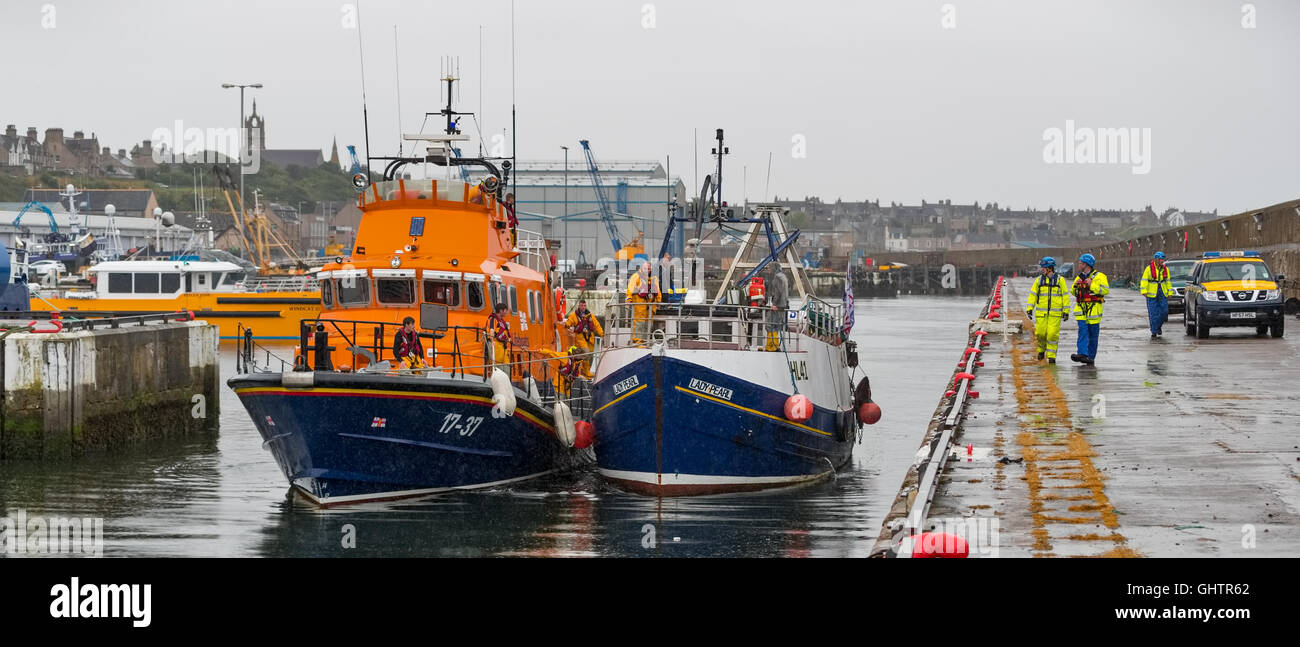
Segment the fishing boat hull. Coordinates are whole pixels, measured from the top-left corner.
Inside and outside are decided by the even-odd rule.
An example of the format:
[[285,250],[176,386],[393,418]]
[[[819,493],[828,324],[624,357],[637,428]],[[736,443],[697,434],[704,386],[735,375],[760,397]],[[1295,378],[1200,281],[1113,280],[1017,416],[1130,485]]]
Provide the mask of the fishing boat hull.
[[[601,476],[629,491],[658,496],[687,496],[749,491],[792,486],[828,477],[849,461],[858,430],[847,392],[847,375],[835,376],[829,370],[835,356],[825,353],[714,352],[625,348],[606,351],[594,387],[595,452]],[[813,392],[813,412],[801,423],[784,418],[784,407],[797,382],[804,393]],[[826,370],[812,371],[809,363],[825,366]]]
[[263,440],[292,487],[320,506],[421,497],[451,490],[491,487],[516,482],[593,462],[592,451],[569,449],[557,438],[551,412],[517,392],[518,407],[512,417],[493,417],[492,388],[477,378],[432,377],[350,374],[317,372],[292,374],[287,386],[281,373],[244,374],[228,381],[251,416]]

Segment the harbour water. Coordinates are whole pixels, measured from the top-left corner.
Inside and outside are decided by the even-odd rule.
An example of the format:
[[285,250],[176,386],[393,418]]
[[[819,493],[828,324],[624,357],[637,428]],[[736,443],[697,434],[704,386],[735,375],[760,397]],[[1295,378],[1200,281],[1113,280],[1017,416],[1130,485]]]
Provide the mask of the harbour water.
[[287,494],[286,482],[236,397],[223,383],[234,371],[233,346],[223,346],[220,434],[206,441],[161,443],[142,450],[63,463],[0,462],[0,517],[22,510],[31,517],[103,517],[105,556],[443,556],[466,557],[491,556],[863,556],[868,553],[951,372],[969,320],[979,313],[981,297],[905,297],[857,301],[854,337],[884,416],[879,424],[867,428],[849,467],[834,479],[794,490],[729,496],[659,499],[624,493],[602,484],[593,472],[562,475],[501,489],[450,494],[423,500],[318,510]]

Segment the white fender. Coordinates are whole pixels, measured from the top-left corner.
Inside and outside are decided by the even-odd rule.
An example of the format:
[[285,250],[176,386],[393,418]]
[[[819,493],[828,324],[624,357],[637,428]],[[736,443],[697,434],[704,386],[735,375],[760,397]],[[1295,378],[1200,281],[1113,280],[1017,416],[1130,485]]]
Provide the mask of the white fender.
[[576,430],[574,421],[570,410],[566,403],[556,401],[554,409],[554,420],[557,436],[562,443],[568,447],[573,447],[576,437]]
[[526,389],[528,393],[528,397],[532,400],[537,401],[541,400],[540,392],[537,386],[537,382],[530,376],[526,380]]
[[493,411],[494,417],[512,417],[516,408],[516,399],[513,386],[508,376],[498,368],[494,368],[489,380],[494,394],[492,399],[494,404]]

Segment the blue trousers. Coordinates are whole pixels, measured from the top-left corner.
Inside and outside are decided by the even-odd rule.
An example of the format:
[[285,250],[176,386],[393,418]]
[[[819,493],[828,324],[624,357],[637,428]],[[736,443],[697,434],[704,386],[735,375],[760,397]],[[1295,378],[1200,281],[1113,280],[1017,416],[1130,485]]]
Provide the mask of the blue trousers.
[[1077,354],[1084,356],[1090,359],[1095,359],[1098,347],[1099,323],[1090,324],[1083,320],[1078,320],[1079,331],[1077,341]]
[[1162,326],[1168,319],[1169,310],[1168,301],[1162,292],[1158,292],[1156,296],[1146,298],[1149,320],[1150,330],[1153,335],[1162,332]]

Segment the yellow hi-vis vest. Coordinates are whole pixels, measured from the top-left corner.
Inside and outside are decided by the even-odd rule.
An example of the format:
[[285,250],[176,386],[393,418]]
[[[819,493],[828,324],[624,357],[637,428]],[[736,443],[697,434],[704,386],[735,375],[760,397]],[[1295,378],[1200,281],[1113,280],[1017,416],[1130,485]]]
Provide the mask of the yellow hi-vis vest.
[[1140,291],[1146,298],[1155,298],[1159,293],[1163,293],[1165,297],[1173,296],[1173,291],[1169,276],[1169,269],[1163,266],[1156,268],[1154,275],[1152,271],[1155,263],[1148,263],[1142,275],[1140,286]]
[[1053,272],[1050,278],[1041,275],[1035,278],[1028,295],[1026,310],[1032,310],[1036,318],[1047,316],[1063,317],[1069,302],[1069,289],[1063,277]]

